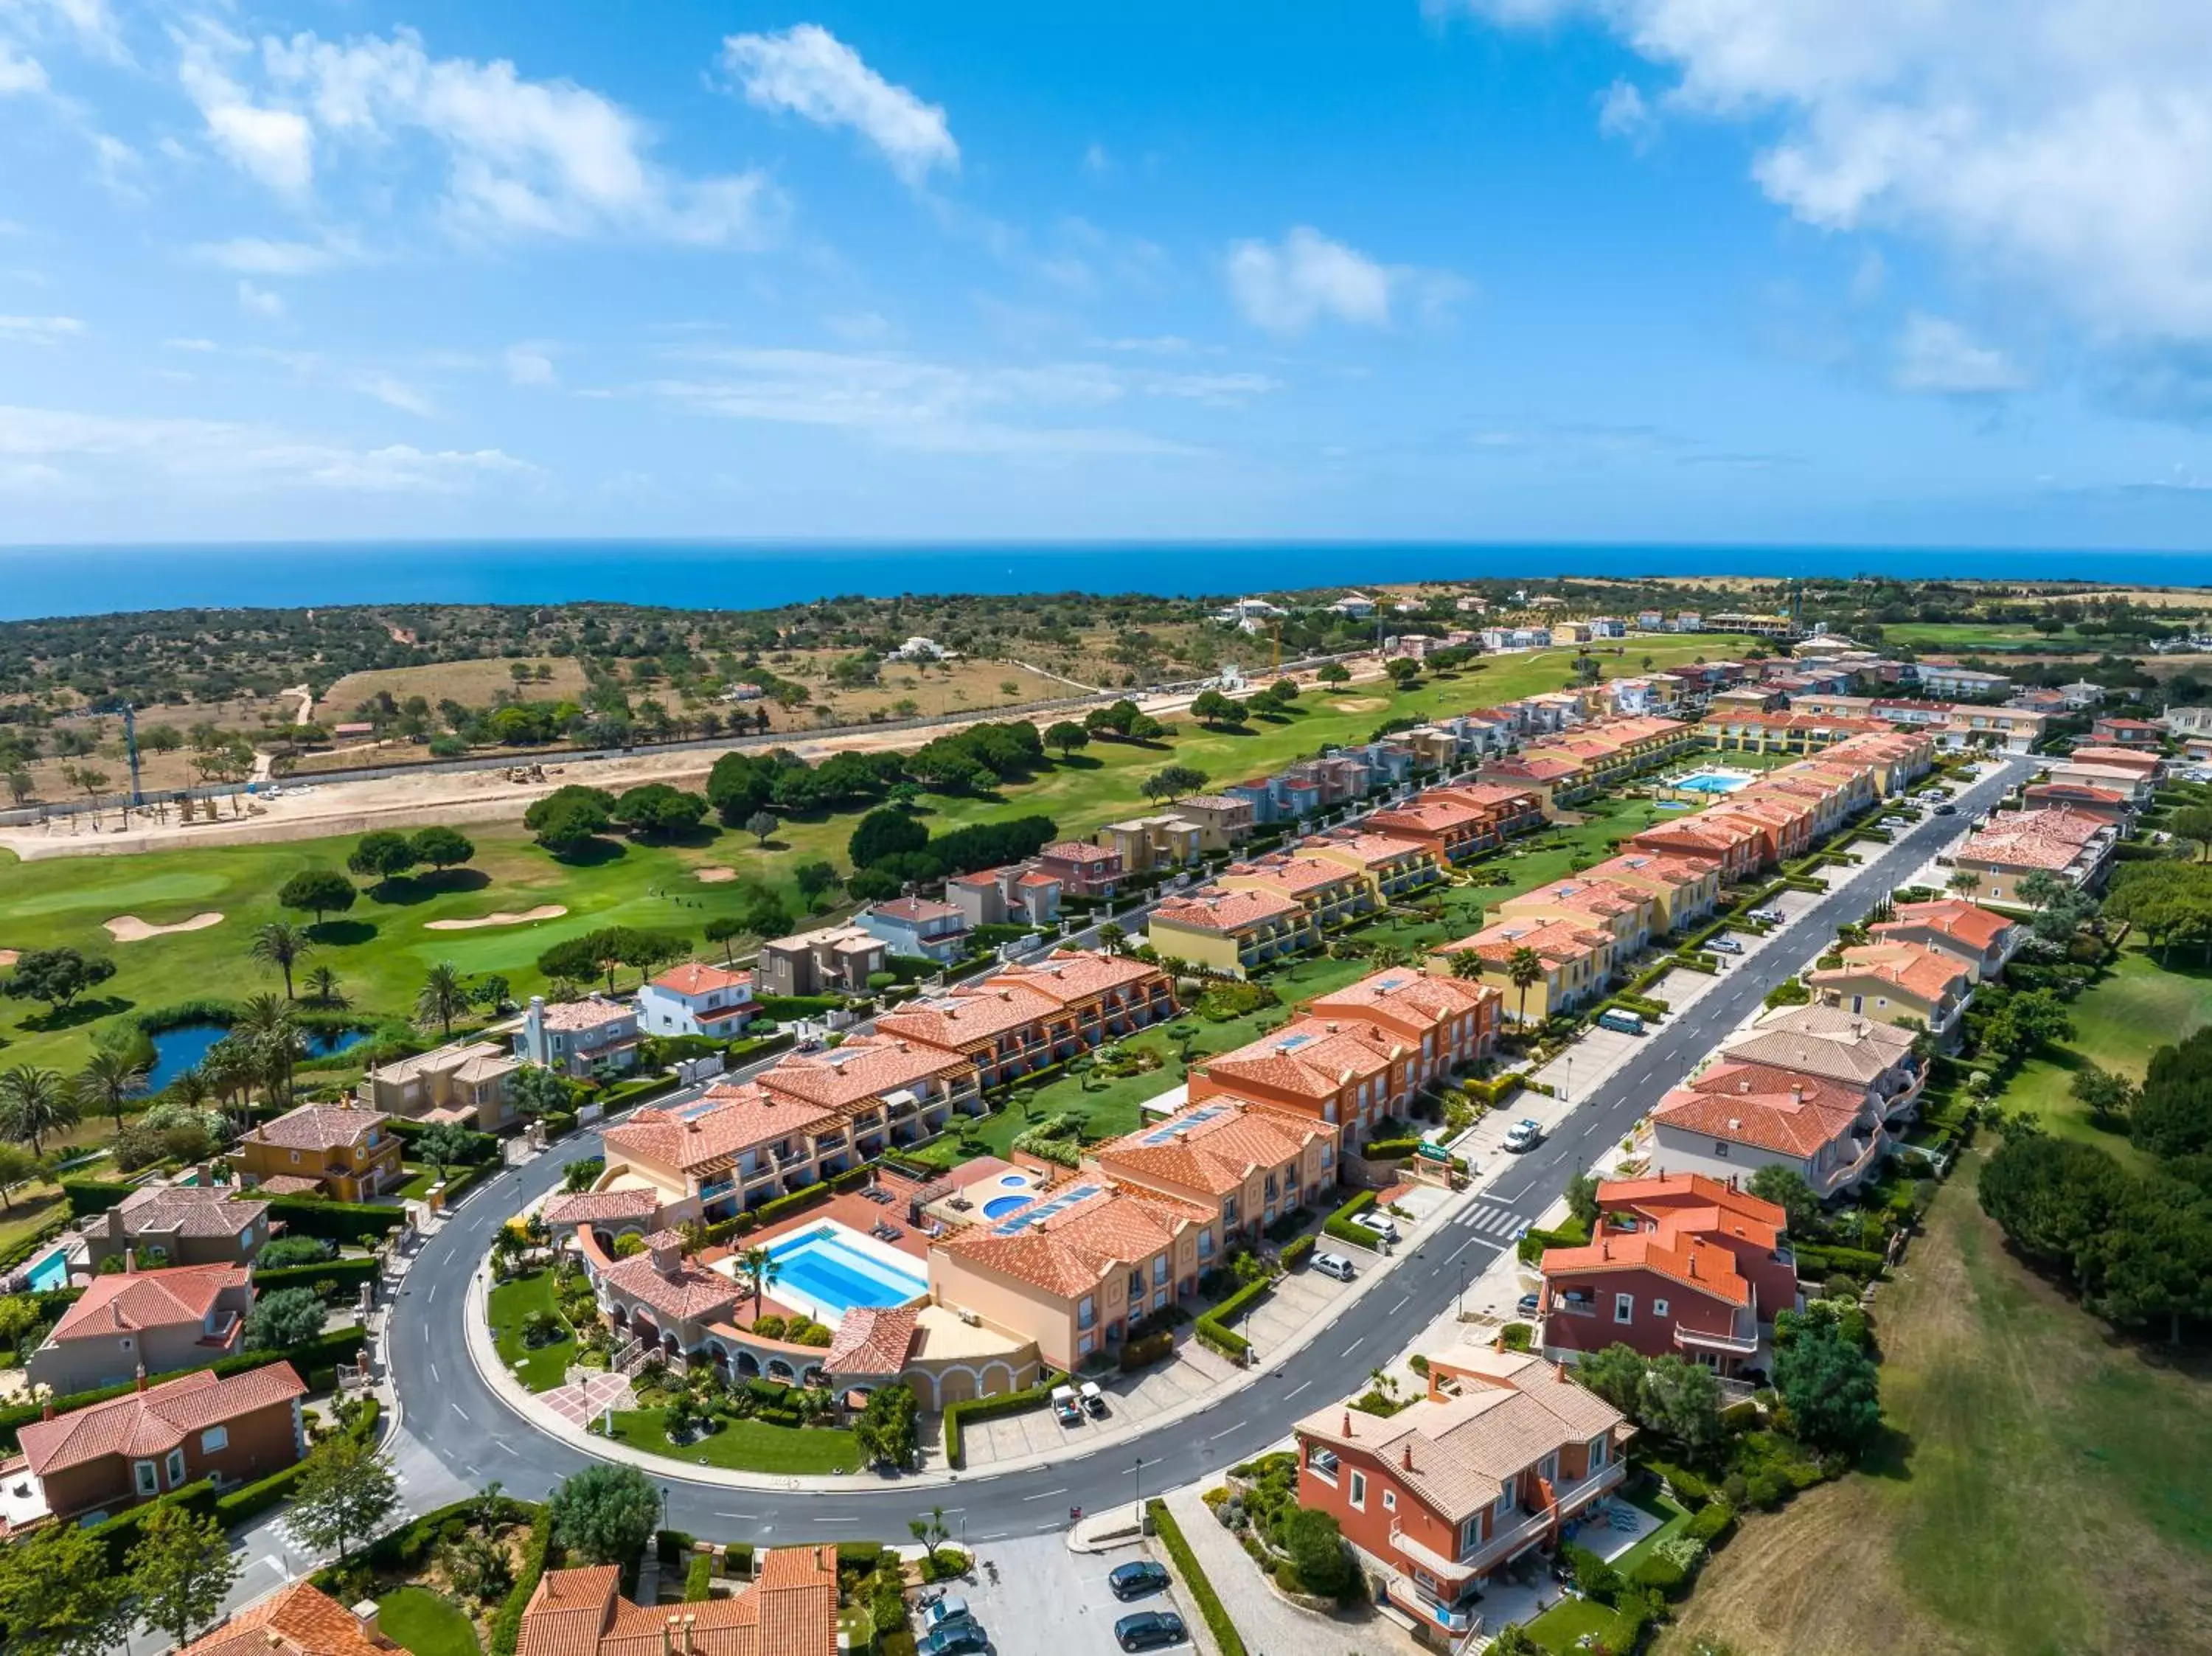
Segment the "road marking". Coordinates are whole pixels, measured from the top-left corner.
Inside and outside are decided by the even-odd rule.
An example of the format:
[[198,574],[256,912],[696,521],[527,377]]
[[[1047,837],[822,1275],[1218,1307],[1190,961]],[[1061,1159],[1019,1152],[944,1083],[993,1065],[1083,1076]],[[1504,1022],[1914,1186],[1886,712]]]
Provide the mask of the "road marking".
[[429,1372],[434,1386],[439,1383],[439,1376],[437,1368],[434,1362],[429,1367]]
[[860,1522],[857,1519],[847,1517],[831,1517],[812,1516],[809,1521],[817,1524],[840,1526],[849,1526]]
[[1066,1488],[1062,1487],[1021,1497],[1025,1501],[1033,1501],[1059,1495],[1065,1495],[1067,1491]]
[[1246,1422],[1241,1420],[1230,1428],[1209,1437],[1208,1441],[1217,1441],[1243,1429]]
[[1395,1313],[1408,1303],[1412,1296],[1408,1294],[1401,1297],[1389,1309],[1391,1313]]
[[1340,1356],[1348,1357],[1364,1344],[1365,1336],[1355,1340],[1351,1345],[1346,1347]]
[[1471,1247],[1484,1247],[1498,1252],[1503,1252],[1504,1243],[1480,1236],[1471,1236],[1461,1247],[1447,1258],[1447,1263],[1455,1262]]
[[471,1419],[465,1411],[457,1404],[449,1404],[454,1412],[465,1421]]
[[1300,1384],[1285,1394],[1285,1401],[1287,1401],[1309,1387],[1312,1382],[1307,1381]]
[[757,1521],[757,1515],[746,1513],[727,1512],[716,1512],[715,1516],[728,1519],[746,1521]]
[[998,1532],[980,1535],[975,1538],[980,1542],[994,1541],[1004,1538],[1011,1532]]
[[438,1284],[434,1283],[426,1295],[426,1306],[434,1301],[437,1291]]

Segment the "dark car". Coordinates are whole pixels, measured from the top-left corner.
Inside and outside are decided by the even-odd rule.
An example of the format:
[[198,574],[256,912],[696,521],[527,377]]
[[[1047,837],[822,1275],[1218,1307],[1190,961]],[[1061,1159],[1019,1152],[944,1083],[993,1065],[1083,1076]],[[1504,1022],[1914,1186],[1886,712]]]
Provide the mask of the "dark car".
[[1538,1311],[1540,1304],[1540,1295],[1534,1292],[1522,1295],[1516,1304],[1516,1311],[1523,1316],[1533,1315]]
[[917,1647],[926,1656],[967,1656],[989,1651],[989,1640],[983,1629],[969,1619],[949,1623],[926,1635]]
[[1180,1617],[1171,1612],[1146,1611],[1122,1618],[1115,1623],[1115,1631],[1119,1647],[1125,1651],[1162,1649],[1179,1646],[1188,1641],[1188,1632]]
[[1109,1588],[1117,1598],[1127,1600],[1140,1598],[1164,1590],[1170,1584],[1169,1574],[1162,1565],[1150,1561],[1133,1561],[1119,1565],[1109,1574]]
[[1957,807],[1953,804],[1947,802],[1936,804],[1933,808],[1933,814],[1941,816],[1946,816],[1956,814]]

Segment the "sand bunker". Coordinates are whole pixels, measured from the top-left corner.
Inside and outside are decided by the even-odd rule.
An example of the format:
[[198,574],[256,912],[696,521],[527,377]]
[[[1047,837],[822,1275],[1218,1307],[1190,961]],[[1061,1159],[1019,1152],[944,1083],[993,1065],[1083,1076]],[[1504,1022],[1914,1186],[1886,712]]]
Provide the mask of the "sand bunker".
[[143,940],[163,935],[201,931],[221,923],[225,917],[219,912],[202,912],[184,921],[165,925],[152,925],[134,915],[118,916],[103,924],[113,940],[118,943]]
[[702,883],[721,883],[734,881],[738,875],[734,869],[724,866],[702,867],[696,870],[696,877]]
[[425,923],[425,929],[435,931],[461,931],[514,925],[560,918],[568,913],[564,905],[544,905],[522,913],[499,911],[478,918],[442,919]]
[[1387,698],[1368,697],[1353,697],[1334,700],[1328,704],[1333,710],[1346,713],[1358,713],[1379,710],[1391,705]]
[[15,966],[20,958],[19,950],[0,949],[0,969]]

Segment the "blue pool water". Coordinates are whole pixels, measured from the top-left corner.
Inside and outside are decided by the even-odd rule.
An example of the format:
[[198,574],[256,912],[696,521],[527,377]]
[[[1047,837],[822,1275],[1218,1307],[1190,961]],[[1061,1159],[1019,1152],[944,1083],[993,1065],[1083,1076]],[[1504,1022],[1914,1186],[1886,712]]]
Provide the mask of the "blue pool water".
[[1685,802],[1673,800],[1656,802],[1656,809],[1662,811],[1682,811],[1693,809]]
[[1746,774],[1727,772],[1709,771],[1695,773],[1678,779],[1672,785],[1680,790],[1711,794],[1731,793],[1748,785],[1752,779]]
[[[147,1082],[149,1091],[160,1092],[203,1060],[213,1046],[229,1032],[225,1026],[210,1022],[181,1025],[150,1036],[156,1059]],[[368,1038],[368,1031],[354,1029],[331,1031],[318,1029],[305,1032],[305,1049],[309,1057],[326,1057],[343,1051]]]
[[27,1287],[33,1291],[43,1292],[68,1287],[68,1271],[66,1249],[56,1248],[46,1254],[30,1267],[27,1274]]
[[769,1245],[779,1271],[771,1293],[777,1298],[831,1323],[855,1306],[890,1307],[903,1305],[927,1293],[927,1277],[922,1263],[899,1255],[896,1259],[858,1245],[845,1228],[833,1222]]
[[1018,1210],[1030,1203],[1033,1198],[1027,1196],[1006,1196],[990,1199],[984,1204],[981,1210],[985,1218],[994,1220]]

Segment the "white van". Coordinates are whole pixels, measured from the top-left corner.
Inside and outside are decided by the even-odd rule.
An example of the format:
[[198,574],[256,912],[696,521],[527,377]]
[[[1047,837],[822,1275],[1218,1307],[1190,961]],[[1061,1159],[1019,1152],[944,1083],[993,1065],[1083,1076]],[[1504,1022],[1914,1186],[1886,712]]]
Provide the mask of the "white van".
[[1357,1273],[1352,1262],[1346,1256],[1330,1253],[1316,1253],[1311,1259],[1312,1268],[1320,1273],[1344,1283],[1353,1282]]

